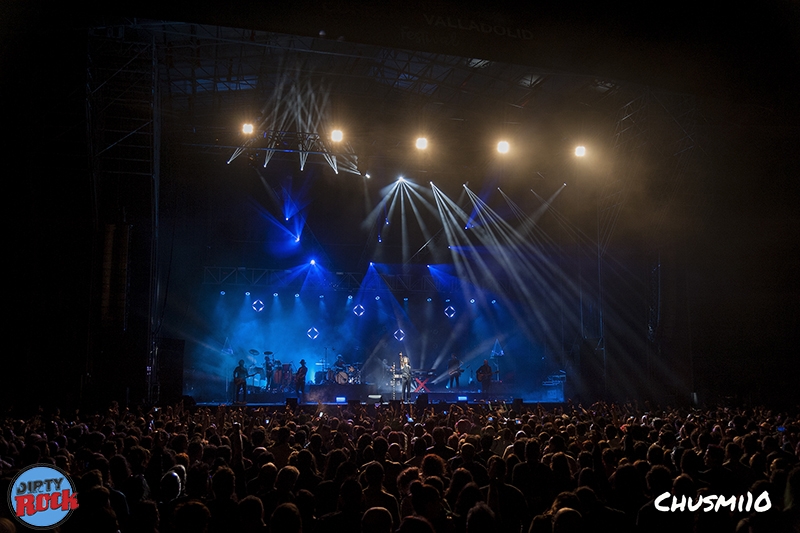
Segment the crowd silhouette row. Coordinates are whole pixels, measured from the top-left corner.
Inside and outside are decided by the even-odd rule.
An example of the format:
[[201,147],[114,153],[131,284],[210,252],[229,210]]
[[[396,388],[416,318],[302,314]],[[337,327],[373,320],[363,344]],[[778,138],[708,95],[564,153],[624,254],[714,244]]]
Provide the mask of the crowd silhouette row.
[[[187,408],[181,403],[161,409],[122,410],[116,403],[94,415],[43,413],[27,420],[6,416],[0,439],[0,493],[6,495],[14,474],[30,464],[50,463],[67,472],[76,484],[79,506],[57,530],[63,532],[264,533],[428,533],[699,532],[800,532],[800,425],[796,413],[773,412],[763,408],[667,408],[599,403],[587,407],[570,403],[560,407],[492,405],[441,405],[418,410],[414,405],[265,407],[224,406]],[[769,510],[728,506],[711,511],[680,506],[666,511],[653,500],[669,492],[665,505],[709,496],[767,495]],[[27,531],[7,505],[0,505],[0,533]]]

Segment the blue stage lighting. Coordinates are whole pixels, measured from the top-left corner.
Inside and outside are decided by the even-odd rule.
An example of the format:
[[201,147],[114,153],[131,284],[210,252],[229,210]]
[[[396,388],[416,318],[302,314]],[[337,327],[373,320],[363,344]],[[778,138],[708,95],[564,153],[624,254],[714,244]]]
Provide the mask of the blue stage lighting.
[[224,290],[222,291],[220,291],[220,295],[224,296],[226,294]]
[[319,332],[316,328],[312,327],[307,331],[307,335],[310,339],[314,340],[319,336]]
[[404,297],[403,299],[406,303],[409,299],[408,297]]
[[353,296],[352,295],[348,295],[347,299],[350,300],[354,299],[353,298]]
[[324,298],[324,295],[320,295],[319,298],[322,299]]
[[444,311],[444,314],[450,318],[453,318],[456,312],[453,306],[447,306]]
[[276,291],[274,294],[273,292],[273,297],[278,297],[278,293]]
[[381,299],[380,296],[376,296],[375,299],[377,301]]
[[342,404],[347,403],[347,401],[345,397],[337,397],[339,396],[335,397],[335,402],[338,404]]
[[496,304],[497,302],[496,298],[495,300],[494,298],[491,302],[492,304]]
[[477,303],[475,302],[477,301],[473,298],[474,299],[470,299],[470,303],[473,304]]
[[466,402],[467,400],[467,396],[457,396],[457,401],[460,402]]
[[398,341],[402,342],[405,338],[405,334],[403,330],[399,329],[394,332],[394,338]]
[[259,299],[253,302],[252,305],[253,310],[257,312],[262,312],[265,307],[264,303]]
[[245,295],[249,297],[250,295],[250,291],[246,291]]
[[363,306],[361,304],[357,304],[353,309],[353,313],[357,316],[359,316],[359,317],[363,315],[365,310]]
[[311,265],[316,265],[316,262],[313,258],[310,262]]
[[299,298],[300,297],[299,293],[296,293],[295,296],[295,298]]
[[427,300],[427,302],[432,302],[432,298],[428,297]]

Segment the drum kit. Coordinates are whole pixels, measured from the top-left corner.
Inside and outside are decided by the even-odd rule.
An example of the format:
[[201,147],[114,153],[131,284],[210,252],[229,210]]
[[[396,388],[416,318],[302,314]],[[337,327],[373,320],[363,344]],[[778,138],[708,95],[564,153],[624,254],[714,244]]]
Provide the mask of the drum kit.
[[328,369],[326,375],[326,383],[333,383],[341,385],[352,384],[361,384],[361,363],[352,363],[346,365],[343,367],[335,366]]
[[[252,383],[248,383],[248,388],[253,392],[289,392],[294,390],[294,378],[296,370],[292,363],[283,363],[279,360],[275,359],[273,351],[264,351],[264,366],[250,366],[247,374],[253,377]],[[342,364],[338,362],[322,373],[324,378],[320,384],[332,384],[345,385],[362,383],[361,363],[348,363]],[[248,353],[255,357],[262,355],[260,351],[251,348]],[[325,363],[319,362],[315,364],[324,367]]]
[[[292,363],[283,363],[279,360],[275,359],[273,351],[263,351],[265,358],[264,367],[257,366],[253,366],[249,368],[248,374],[259,376],[259,380],[253,380],[252,389],[257,392],[263,391],[288,392],[294,389],[294,377],[296,369]],[[254,356],[258,356],[262,354],[257,350],[250,348],[249,353]]]

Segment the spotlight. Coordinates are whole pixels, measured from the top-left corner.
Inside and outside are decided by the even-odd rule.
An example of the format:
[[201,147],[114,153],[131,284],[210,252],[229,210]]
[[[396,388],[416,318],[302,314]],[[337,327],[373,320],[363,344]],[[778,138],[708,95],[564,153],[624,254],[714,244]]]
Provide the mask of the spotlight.
[[319,336],[319,332],[315,327],[311,327],[307,332],[307,336],[311,339],[313,340],[317,338]]
[[255,300],[252,305],[253,310],[257,312],[262,312],[265,307],[265,306],[261,300]]
[[428,297],[426,301],[428,302],[432,302],[432,298]]
[[408,297],[404,297],[403,299],[406,303],[409,299]]
[[505,154],[509,152],[510,148],[510,144],[506,141],[499,141],[497,145],[497,151],[502,154]]
[[299,296],[299,293],[296,293],[295,296],[295,298],[299,298],[300,294]]
[[403,176],[399,176],[397,181],[399,182],[403,182],[405,181]]
[[222,291],[220,291],[220,295],[224,296],[226,294],[224,290]]
[[577,146],[575,149],[575,155],[579,157],[582,157],[586,155],[586,148],[583,146]]
[[364,175],[366,179],[370,179],[370,177],[371,177],[369,173],[367,173]]
[[375,300],[377,301],[381,299],[381,297],[379,296],[375,296]]
[[298,243],[300,242],[300,238],[298,235],[295,239],[295,242]]
[[399,329],[394,332],[394,338],[398,341],[402,342],[405,338],[405,334],[403,330]]
[[322,299],[324,298],[324,295],[320,295],[319,298]]
[[250,291],[246,291],[245,295],[249,297],[250,295]]
[[477,303],[475,302],[477,301],[473,298],[474,299],[470,299],[470,303],[473,304]]
[[316,263],[316,262],[313,258],[310,262],[310,263],[312,266],[317,264]]
[[353,296],[352,295],[348,295],[347,299],[350,300],[354,299],[353,298]]
[[273,292],[273,297],[278,297],[278,293],[276,291],[274,294]]
[[331,136],[331,140],[334,142],[341,142],[343,139],[343,133],[340,129],[336,129],[332,131]]
[[444,311],[444,313],[448,318],[452,318],[455,314],[455,310],[453,306],[447,306]]
[[491,302],[492,304],[496,304],[497,302],[496,298],[495,300],[494,298]]
[[427,148],[428,142],[426,138],[422,137],[416,139],[416,148],[422,150],[426,149]]
[[364,313],[364,308],[361,304],[357,304],[353,309],[353,313],[357,316],[361,317]]
[[245,123],[242,127],[242,132],[245,134],[251,134],[254,132],[254,128],[253,124],[249,123]]

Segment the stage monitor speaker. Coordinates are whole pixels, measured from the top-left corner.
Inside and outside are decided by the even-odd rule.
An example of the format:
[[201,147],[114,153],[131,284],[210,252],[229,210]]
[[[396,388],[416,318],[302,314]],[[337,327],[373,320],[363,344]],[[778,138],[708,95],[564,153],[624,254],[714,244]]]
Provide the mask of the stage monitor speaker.
[[418,396],[415,403],[417,409],[427,409],[428,405],[429,405],[428,394],[426,393],[422,393],[418,395]]
[[298,398],[292,397],[287,397],[286,400],[286,407],[293,411],[297,409],[298,403]]

